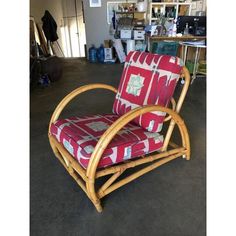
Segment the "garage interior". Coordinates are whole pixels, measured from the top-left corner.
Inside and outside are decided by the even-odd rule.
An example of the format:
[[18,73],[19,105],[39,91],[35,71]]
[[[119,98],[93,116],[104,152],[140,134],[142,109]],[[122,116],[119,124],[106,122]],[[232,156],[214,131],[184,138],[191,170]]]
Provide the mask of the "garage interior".
[[[39,39],[40,47],[33,45],[31,62],[41,66],[31,68],[32,83],[30,93],[30,231],[32,235],[80,235],[143,235],[169,235],[174,236],[184,235],[201,236],[206,234],[206,77],[206,73],[197,73],[196,77],[189,87],[180,115],[184,120],[189,131],[191,146],[191,160],[187,162],[179,158],[141,177],[117,190],[112,194],[104,198],[102,204],[104,209],[101,214],[97,213],[89,199],[54,156],[48,140],[48,127],[50,119],[56,107],[65,96],[75,89],[86,84],[99,83],[108,84],[118,89],[124,65],[114,47],[112,53],[114,61],[108,63],[94,62],[90,57],[89,49],[93,45],[98,48],[113,38],[109,35],[110,27],[107,12],[108,2],[115,3],[120,1],[101,1],[101,7],[91,7],[91,1],[68,1],[64,0],[42,1],[30,0],[30,13],[35,25],[40,26],[43,33],[41,20],[46,10],[50,12],[57,24],[58,40],[45,50]],[[96,114],[111,114],[115,95],[109,91],[95,90],[83,94],[73,100],[62,114],[64,118],[74,115],[80,116]],[[206,10],[205,1],[177,1],[193,5],[200,8],[192,8],[192,15],[202,14]],[[204,48],[197,61],[206,63],[206,48]],[[154,52],[150,42],[145,37],[146,51]],[[180,79],[177,84],[175,93],[179,94],[183,84]],[[189,57],[193,63],[195,55],[195,50],[190,50]],[[177,51],[177,56],[181,57],[181,46]],[[123,45],[125,54],[127,54],[127,44]],[[43,59],[44,50],[49,54]],[[159,36],[153,36],[156,40]],[[173,139],[179,139],[178,135]]]

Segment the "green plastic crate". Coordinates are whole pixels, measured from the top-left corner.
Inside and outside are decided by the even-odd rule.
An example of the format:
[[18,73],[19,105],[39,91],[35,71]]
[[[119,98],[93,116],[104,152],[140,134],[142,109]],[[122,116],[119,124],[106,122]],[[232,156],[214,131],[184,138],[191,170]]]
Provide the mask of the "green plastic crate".
[[176,56],[177,54],[177,52],[179,44],[178,42],[173,42],[161,41],[159,42],[153,42],[152,47],[152,53],[155,53],[163,55],[167,55]]
[[188,62],[187,60],[185,64],[187,68],[188,69],[190,74],[194,73],[193,72],[194,66],[194,62],[188,60]]

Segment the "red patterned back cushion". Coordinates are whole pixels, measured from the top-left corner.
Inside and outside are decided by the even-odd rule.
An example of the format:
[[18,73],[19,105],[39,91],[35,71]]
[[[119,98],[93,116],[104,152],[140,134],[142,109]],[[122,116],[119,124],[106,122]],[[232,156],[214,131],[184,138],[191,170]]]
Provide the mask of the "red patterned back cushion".
[[[162,55],[133,51],[128,54],[125,64],[118,90],[113,107],[113,112],[118,115],[122,115],[137,107],[145,105],[154,105],[167,106],[173,94],[183,66],[181,59],[180,58],[167,55]],[[160,132],[162,128],[164,118],[166,114],[162,112],[154,112],[150,113],[147,113],[136,118],[134,122],[150,132]]]

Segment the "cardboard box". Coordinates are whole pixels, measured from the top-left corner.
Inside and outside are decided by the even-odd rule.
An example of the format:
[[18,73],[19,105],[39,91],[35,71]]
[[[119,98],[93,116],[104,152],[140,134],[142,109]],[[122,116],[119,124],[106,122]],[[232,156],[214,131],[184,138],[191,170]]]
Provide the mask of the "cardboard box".
[[116,58],[108,60],[104,60],[104,63],[109,64],[114,64],[116,62]]
[[112,60],[113,58],[113,48],[106,48],[105,46],[104,51],[104,56],[105,60]]
[[143,30],[134,30],[134,40],[144,40],[145,38],[145,31]]
[[132,30],[120,30],[120,38],[123,39],[131,39],[132,35]]
[[112,46],[112,40],[104,40],[104,47],[107,48],[111,48]]
[[118,56],[119,60],[121,63],[125,62],[126,57],[123,46],[121,40],[122,39],[114,39],[114,44],[113,44],[116,50],[116,52]]

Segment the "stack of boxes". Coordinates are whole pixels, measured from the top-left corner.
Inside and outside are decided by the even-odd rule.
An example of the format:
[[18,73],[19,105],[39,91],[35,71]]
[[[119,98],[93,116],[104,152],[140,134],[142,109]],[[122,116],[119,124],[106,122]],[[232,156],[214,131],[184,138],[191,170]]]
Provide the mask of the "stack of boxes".
[[110,40],[104,40],[104,63],[115,63],[115,59],[114,57],[113,50],[112,41]]
[[120,39],[131,39],[132,37],[132,30],[130,29],[121,29],[120,32]]
[[[135,19],[132,24],[132,27],[124,26],[120,30],[120,39],[122,40],[126,40],[126,43],[129,43],[130,46],[130,41],[133,41],[132,45],[135,45],[133,49],[134,50],[141,51],[145,51],[146,47],[145,38],[145,21],[142,19]],[[128,55],[129,48],[131,48],[127,46],[126,52]]]
[[134,27],[133,31],[134,33],[134,37],[133,35],[135,42],[135,50],[140,51],[145,51],[146,47],[145,40],[145,24],[144,20],[136,20],[134,23]]

